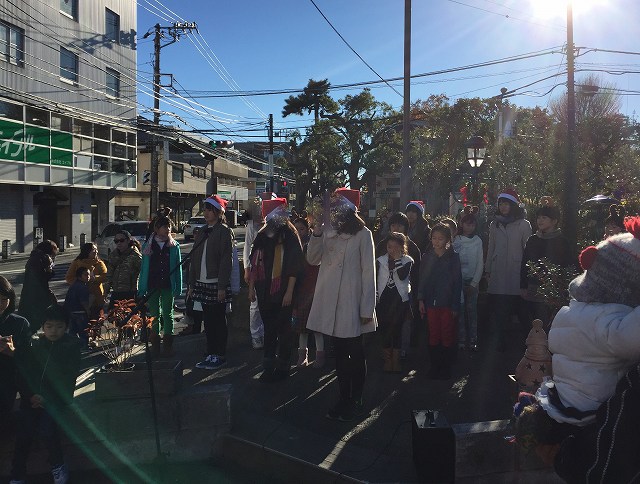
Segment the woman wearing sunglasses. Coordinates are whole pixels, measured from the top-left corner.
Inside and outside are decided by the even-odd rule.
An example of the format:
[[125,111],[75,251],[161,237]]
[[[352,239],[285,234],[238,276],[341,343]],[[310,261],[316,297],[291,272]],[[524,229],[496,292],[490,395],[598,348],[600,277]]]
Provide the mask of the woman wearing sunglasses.
[[115,301],[122,300],[135,299],[138,287],[138,278],[141,268],[142,255],[141,255],[139,242],[130,236],[132,235],[126,230],[121,230],[115,235],[114,240],[116,248],[109,254],[107,280],[107,293],[110,288],[112,292],[109,304],[109,309],[113,308]]

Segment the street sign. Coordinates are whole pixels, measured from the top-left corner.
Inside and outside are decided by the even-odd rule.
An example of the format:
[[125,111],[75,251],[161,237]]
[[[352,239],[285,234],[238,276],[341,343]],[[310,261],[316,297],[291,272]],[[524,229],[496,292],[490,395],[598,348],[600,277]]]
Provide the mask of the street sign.
[[189,153],[175,154],[170,154],[169,156],[170,160],[174,161],[185,162],[195,162],[202,161],[205,157],[203,153],[197,152],[187,152]]

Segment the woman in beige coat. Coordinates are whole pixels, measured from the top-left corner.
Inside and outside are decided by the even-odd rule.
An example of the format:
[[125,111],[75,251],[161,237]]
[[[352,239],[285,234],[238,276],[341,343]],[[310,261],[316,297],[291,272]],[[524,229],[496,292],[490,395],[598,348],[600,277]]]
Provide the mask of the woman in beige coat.
[[372,235],[356,212],[359,204],[359,190],[338,189],[332,198],[331,213],[332,226],[328,227],[315,223],[307,251],[307,261],[312,265],[320,265],[314,298],[307,324],[308,330],[332,336],[336,359],[336,371],[341,399],[327,414],[327,418],[344,421],[352,420],[354,416],[362,414],[363,406],[362,396],[366,371],[366,364],[361,334],[376,331],[375,310],[376,297],[375,286],[375,269],[374,248]]
[[489,242],[485,268],[485,275],[488,280],[488,292],[492,298],[492,305],[495,312],[495,318],[497,342],[497,351],[505,351],[504,328],[512,314],[516,312],[524,325],[522,299],[520,295],[520,268],[526,242],[531,235],[531,225],[524,217],[524,211],[519,205],[519,198],[514,189],[506,189],[498,197],[498,212],[489,229]]

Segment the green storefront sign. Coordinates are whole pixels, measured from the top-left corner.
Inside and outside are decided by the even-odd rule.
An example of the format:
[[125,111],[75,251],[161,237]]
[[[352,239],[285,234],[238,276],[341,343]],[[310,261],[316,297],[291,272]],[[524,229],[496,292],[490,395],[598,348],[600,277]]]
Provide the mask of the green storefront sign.
[[73,152],[64,149],[72,150],[73,146],[72,134],[35,126],[24,126],[19,123],[14,123],[0,119],[0,160],[23,161],[41,164],[51,164],[71,167],[73,163]]

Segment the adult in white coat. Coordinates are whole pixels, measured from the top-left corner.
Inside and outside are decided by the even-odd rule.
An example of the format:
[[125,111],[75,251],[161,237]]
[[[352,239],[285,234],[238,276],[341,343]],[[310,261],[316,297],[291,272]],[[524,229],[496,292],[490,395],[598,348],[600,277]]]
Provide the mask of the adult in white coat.
[[505,347],[504,329],[511,315],[516,312],[521,320],[522,325],[529,323],[523,314],[524,308],[520,294],[520,268],[524,250],[532,231],[530,223],[524,218],[524,211],[519,205],[519,198],[514,189],[505,189],[498,197],[498,210],[489,230],[489,241],[485,267],[485,274],[488,281],[488,294],[492,296],[498,351],[504,351]]
[[347,421],[362,413],[363,407],[362,397],[366,372],[366,364],[361,334],[376,331],[375,308],[376,301],[374,248],[372,235],[356,212],[359,204],[359,191],[342,188],[334,193],[331,204],[331,226],[324,226],[316,221],[307,250],[307,261],[313,265],[320,265],[314,298],[306,329],[332,336],[336,358],[336,371],[340,394],[339,402],[327,413],[327,418]]

